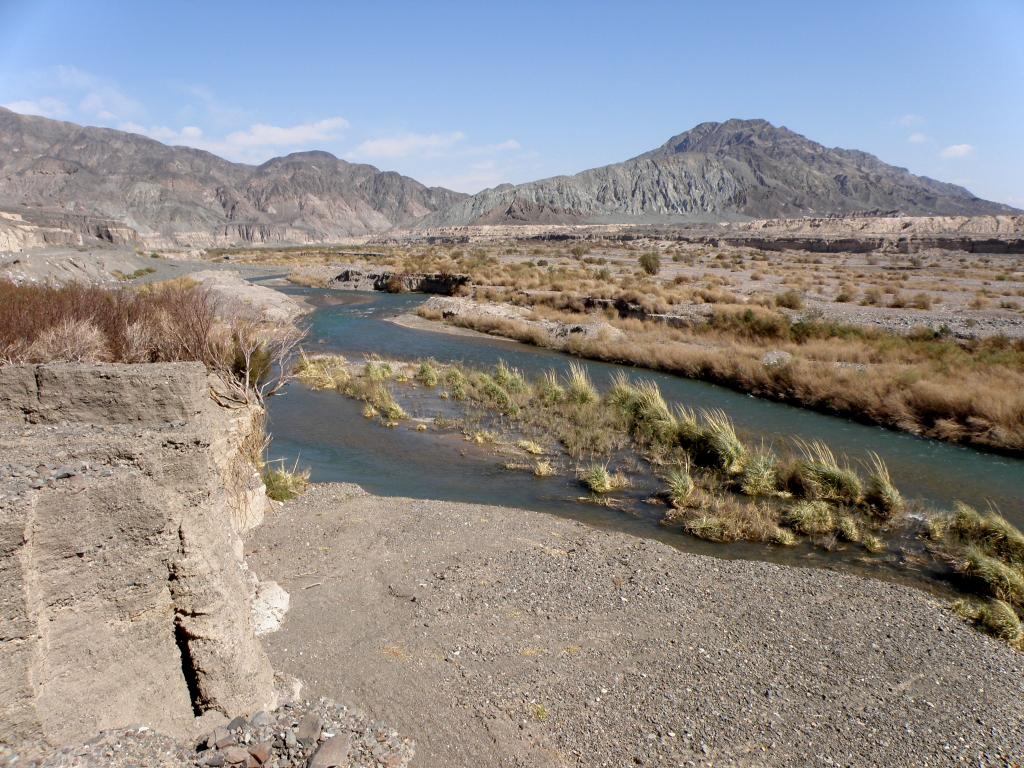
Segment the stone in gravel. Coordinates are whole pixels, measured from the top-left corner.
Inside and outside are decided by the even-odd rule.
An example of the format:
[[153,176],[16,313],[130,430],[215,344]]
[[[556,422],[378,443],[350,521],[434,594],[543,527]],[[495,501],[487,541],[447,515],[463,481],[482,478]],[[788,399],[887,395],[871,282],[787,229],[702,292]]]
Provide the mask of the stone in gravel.
[[351,748],[350,736],[336,736],[325,741],[313,755],[308,762],[308,768],[344,768],[349,765],[349,756]]
[[249,747],[249,751],[252,756],[261,765],[267,762],[271,755],[272,751],[272,746],[270,741],[263,741]]
[[257,711],[259,712],[254,713],[250,720],[252,726],[257,728],[271,725],[274,723],[274,719],[264,710]]
[[764,366],[769,368],[777,366],[782,366],[791,362],[793,358],[792,354],[783,350],[770,350],[764,354],[761,361]]
[[207,740],[207,747],[210,749],[220,749],[235,744],[235,739],[226,728],[218,727],[210,734]]
[[307,747],[310,747],[316,744],[321,734],[322,722],[320,718],[311,714],[302,717],[296,730],[296,737],[300,743]]
[[223,751],[225,762],[230,765],[245,765],[249,762],[250,754],[247,750],[237,746],[231,746]]

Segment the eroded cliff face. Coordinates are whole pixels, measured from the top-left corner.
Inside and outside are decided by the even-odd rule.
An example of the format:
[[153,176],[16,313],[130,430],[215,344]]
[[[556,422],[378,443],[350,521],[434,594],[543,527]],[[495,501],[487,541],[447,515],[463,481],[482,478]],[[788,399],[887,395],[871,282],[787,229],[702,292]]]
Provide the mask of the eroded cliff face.
[[272,669],[255,635],[250,607],[257,580],[244,564],[240,532],[260,523],[268,503],[259,476],[244,454],[244,446],[257,435],[263,415],[248,409],[229,410],[215,405],[209,395],[210,380],[200,364],[104,365],[0,366],[0,743],[48,745],[83,739],[102,729],[143,723],[171,735],[188,735],[196,715],[212,710],[233,714],[271,708],[276,704]]

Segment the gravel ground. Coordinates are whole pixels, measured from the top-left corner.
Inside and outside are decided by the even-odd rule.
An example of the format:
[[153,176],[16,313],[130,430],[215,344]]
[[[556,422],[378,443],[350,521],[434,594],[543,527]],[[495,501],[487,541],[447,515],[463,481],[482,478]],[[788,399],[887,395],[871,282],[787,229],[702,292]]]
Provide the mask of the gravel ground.
[[382,723],[370,721],[362,712],[322,699],[286,704],[271,712],[259,711],[248,717],[240,715],[207,733],[195,745],[174,740],[143,725],[102,732],[86,742],[57,749],[43,757],[23,758],[0,743],[0,765],[4,768],[257,768],[406,768],[415,753],[414,744]]
[[602,531],[540,513],[473,505],[372,497],[352,485],[317,485],[250,534],[249,562],[261,578],[276,580],[291,593],[292,607],[280,632],[263,638],[276,669],[305,680],[307,692],[357,704],[417,741],[417,766],[821,765],[868,766],[1008,765],[1024,759],[1024,656],[962,624],[940,601],[914,589],[827,571],[703,557],[617,532]]

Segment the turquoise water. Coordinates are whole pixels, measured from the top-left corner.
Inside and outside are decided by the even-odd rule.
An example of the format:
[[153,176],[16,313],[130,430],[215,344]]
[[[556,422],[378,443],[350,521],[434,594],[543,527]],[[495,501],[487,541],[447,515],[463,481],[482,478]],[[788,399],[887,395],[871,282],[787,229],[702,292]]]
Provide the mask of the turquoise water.
[[[355,482],[380,495],[438,498],[515,506],[578,515],[577,486],[565,478],[536,479],[500,469],[493,456],[477,455],[460,440],[439,440],[436,433],[417,433],[409,429],[384,429],[360,416],[361,405],[330,392],[313,392],[293,383],[285,394],[270,400],[270,422],[273,435],[272,456],[296,458],[311,468],[314,481]],[[646,370],[582,360],[597,385],[605,385],[617,370],[656,381],[668,401],[696,408],[721,408],[729,414],[741,435],[752,442],[781,443],[795,437],[824,440],[835,452],[860,461],[873,449],[885,460],[898,487],[907,497],[945,508],[958,499],[984,508],[991,504],[1015,524],[1024,526],[1024,461],[924,439],[741,394],[722,387]],[[311,315],[307,350],[338,352],[356,360],[368,352],[399,359],[431,358],[489,367],[501,359],[533,376],[551,367],[563,371],[575,358],[497,338],[457,335],[406,328],[389,321],[390,317],[414,310],[426,297],[419,295],[335,293],[313,289],[288,289],[319,306]]]

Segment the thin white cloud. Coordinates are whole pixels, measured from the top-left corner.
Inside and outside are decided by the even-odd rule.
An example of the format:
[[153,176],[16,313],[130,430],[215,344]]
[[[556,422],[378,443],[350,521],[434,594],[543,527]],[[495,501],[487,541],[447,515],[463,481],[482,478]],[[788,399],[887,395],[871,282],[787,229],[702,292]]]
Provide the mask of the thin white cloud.
[[422,134],[410,133],[398,136],[373,139],[362,142],[345,156],[354,159],[372,159],[408,157],[414,155],[431,155],[451,148],[466,138],[462,132],[456,131],[445,134],[438,133],[430,134]]
[[336,140],[349,123],[342,117],[333,117],[309,123],[284,127],[264,124],[256,124],[243,131],[235,131],[222,138],[207,136],[201,128],[196,126],[185,126],[179,129],[158,125],[149,127],[130,122],[118,125],[120,129],[144,135],[167,144],[187,146],[208,151],[231,160],[257,163],[267,160],[274,151],[284,149],[311,149],[311,143]]
[[925,118],[919,115],[910,113],[901,116],[896,119],[896,123],[904,127],[910,127],[923,124],[925,122]]
[[909,135],[907,140],[909,143],[918,144],[928,143],[930,141],[930,137],[924,133],[918,132],[914,132]]
[[2,78],[5,100],[16,111],[51,117],[66,117],[80,122],[103,123],[136,119],[146,112],[141,104],[127,95],[114,81],[74,67],[61,65]]
[[969,144],[956,144],[945,147],[940,153],[941,157],[946,158],[962,158],[971,155],[975,152],[975,148]]
[[13,100],[2,105],[6,108],[18,113],[53,118],[59,118],[67,115],[69,111],[67,104],[57,98],[43,97],[36,100]]
[[285,127],[262,124],[252,125],[248,130],[231,132],[226,139],[227,144],[238,147],[286,147],[297,146],[313,142],[334,141],[349,125],[348,121],[340,117],[331,117],[314,122]]
[[107,121],[126,118],[143,113],[144,109],[140,103],[125,94],[113,81],[73,67],[65,66],[58,66],[53,69],[53,78],[58,89],[78,94],[78,110],[88,116]]
[[473,164],[467,169],[463,171],[439,176],[431,179],[430,185],[444,187],[458,191],[474,193],[486,188],[494,187],[508,180],[505,169],[492,160],[488,160]]
[[466,147],[461,153],[469,156],[492,155],[505,152],[519,151],[522,148],[520,143],[514,139],[510,139],[494,144]]

